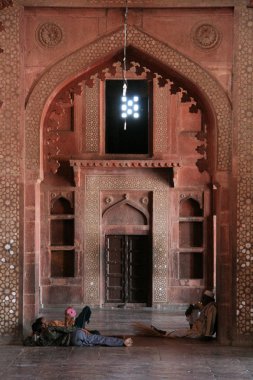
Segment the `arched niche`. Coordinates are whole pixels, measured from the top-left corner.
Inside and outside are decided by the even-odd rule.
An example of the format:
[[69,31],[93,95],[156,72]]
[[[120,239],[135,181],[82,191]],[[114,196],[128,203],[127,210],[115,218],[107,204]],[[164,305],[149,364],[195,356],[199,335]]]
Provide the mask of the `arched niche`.
[[69,214],[73,214],[74,210],[73,211],[73,206],[70,201],[62,196],[58,196],[51,201],[51,215]]
[[179,213],[180,217],[194,217],[203,216],[203,210],[200,205],[198,201],[190,197],[186,199],[185,199],[180,202],[180,209]]
[[[176,77],[187,85],[193,93],[198,95],[207,111],[208,117],[212,125],[212,134],[217,137],[217,152],[212,152],[214,158],[216,155],[216,165],[218,170],[229,170],[231,163],[231,130],[230,126],[231,120],[231,107],[229,99],[227,95],[221,86],[209,73],[196,63],[171,47],[141,31],[136,28],[131,26],[128,32],[128,44],[153,60],[159,62],[160,67],[170,72]],[[39,174],[40,164],[40,127],[46,113],[47,108],[57,92],[71,81],[79,77],[86,69],[94,67],[100,62],[101,64],[123,48],[122,28],[114,32],[104,36],[85,46],[57,63],[45,72],[31,90],[27,100],[26,113],[26,132],[25,136],[26,144],[25,158],[26,162],[26,168],[31,169]]]
[[118,202],[105,210],[103,214],[103,224],[112,225],[149,225],[149,217],[146,210],[142,210],[133,202],[126,200]]

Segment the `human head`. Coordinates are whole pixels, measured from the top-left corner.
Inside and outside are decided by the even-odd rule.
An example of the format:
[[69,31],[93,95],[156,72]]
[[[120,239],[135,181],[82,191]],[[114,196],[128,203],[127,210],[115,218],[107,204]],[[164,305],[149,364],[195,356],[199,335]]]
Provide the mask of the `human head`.
[[202,301],[201,299],[203,305],[207,305],[209,303],[214,301],[214,294],[213,292],[209,290],[205,290],[203,293],[202,297]]
[[46,326],[46,321],[44,317],[40,317],[39,319],[38,317],[32,325],[32,330],[34,334],[40,334],[42,331]]
[[76,312],[74,308],[70,306],[65,310],[65,316],[73,318],[77,317],[76,316]]

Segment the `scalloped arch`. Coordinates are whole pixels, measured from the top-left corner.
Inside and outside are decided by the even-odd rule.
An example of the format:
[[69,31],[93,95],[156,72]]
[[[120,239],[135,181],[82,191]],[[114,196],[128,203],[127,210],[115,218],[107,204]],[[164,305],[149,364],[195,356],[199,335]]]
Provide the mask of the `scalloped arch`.
[[[143,32],[134,27],[130,26],[128,32],[128,43],[140,51],[144,52],[177,74],[180,78],[184,78],[193,85],[206,100],[209,104],[210,108],[215,116],[217,132],[217,166],[218,170],[230,170],[231,164],[231,105],[228,97],[221,85],[206,71],[196,63],[166,44]],[[39,176],[40,154],[40,124],[45,106],[57,87],[62,83],[66,83],[70,78],[75,79],[86,68],[91,67],[97,62],[103,60],[103,58],[118,51],[123,48],[122,27],[112,33],[106,35],[96,40],[71,54],[57,63],[45,72],[32,90],[27,103],[26,112],[26,122],[25,137],[26,145],[25,152],[26,168],[35,170]]]

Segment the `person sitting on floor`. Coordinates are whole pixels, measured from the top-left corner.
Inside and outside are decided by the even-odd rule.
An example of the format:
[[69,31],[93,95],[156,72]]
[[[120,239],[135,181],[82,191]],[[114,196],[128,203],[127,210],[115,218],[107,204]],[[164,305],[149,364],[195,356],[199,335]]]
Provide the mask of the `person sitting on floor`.
[[178,337],[197,338],[208,340],[213,337],[216,332],[217,320],[217,309],[215,301],[213,292],[209,290],[205,290],[202,296],[201,303],[200,311],[198,316],[193,322],[190,328],[179,329],[171,331],[167,331],[161,330],[156,327],[152,325],[148,326],[138,322],[133,323],[133,326],[138,334],[144,336],[152,336],[174,338]]
[[[217,309],[215,301],[213,292],[209,290],[205,290],[203,294],[201,299],[201,303],[199,303],[199,315],[191,321],[193,322],[188,329],[179,329],[172,331],[166,331],[160,330],[153,326],[151,326],[152,329],[162,335],[162,336],[174,338],[177,337],[200,338],[211,338],[216,332]],[[190,314],[189,310],[186,315]]]
[[204,308],[200,300],[199,302],[198,302],[194,304],[190,304],[188,308],[187,308],[185,312],[186,320],[188,321],[190,329],[192,329],[192,327],[197,318],[199,317],[201,309]]

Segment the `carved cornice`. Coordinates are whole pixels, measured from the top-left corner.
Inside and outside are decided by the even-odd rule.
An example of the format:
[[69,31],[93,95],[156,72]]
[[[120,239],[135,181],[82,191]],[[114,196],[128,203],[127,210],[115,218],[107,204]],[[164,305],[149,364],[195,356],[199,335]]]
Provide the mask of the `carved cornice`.
[[70,165],[75,167],[98,168],[169,168],[180,167],[180,162],[174,162],[167,160],[80,160],[70,160]]
[[[153,7],[164,8],[172,7],[176,8],[189,7],[197,8],[201,5],[195,0],[144,0],[128,0],[128,8],[155,8]],[[71,0],[71,8],[80,7],[104,8],[107,7],[120,8],[124,8],[126,4],[126,0]],[[70,7],[70,3],[69,0],[16,0],[20,5],[32,7]],[[202,2],[201,7],[215,7],[234,6],[237,0],[211,0]]]

